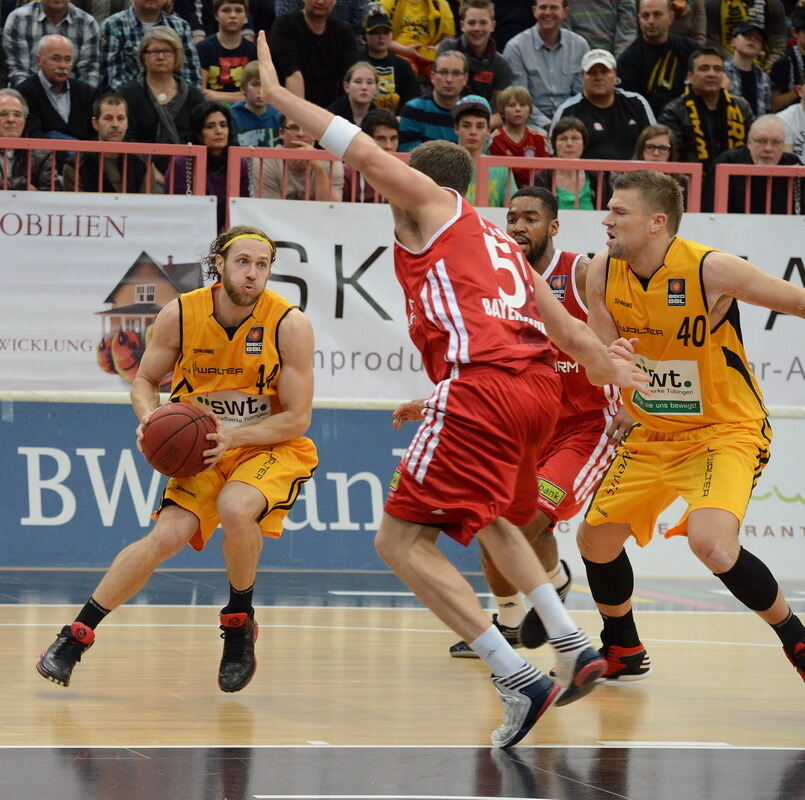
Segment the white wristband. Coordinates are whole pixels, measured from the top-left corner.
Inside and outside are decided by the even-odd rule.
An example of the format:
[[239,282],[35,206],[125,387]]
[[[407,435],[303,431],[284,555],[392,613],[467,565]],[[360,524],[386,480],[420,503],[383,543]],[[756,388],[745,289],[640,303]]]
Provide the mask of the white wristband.
[[342,117],[335,116],[319,140],[320,145],[340,158],[342,158],[351,142],[356,135],[361,132],[360,128]]

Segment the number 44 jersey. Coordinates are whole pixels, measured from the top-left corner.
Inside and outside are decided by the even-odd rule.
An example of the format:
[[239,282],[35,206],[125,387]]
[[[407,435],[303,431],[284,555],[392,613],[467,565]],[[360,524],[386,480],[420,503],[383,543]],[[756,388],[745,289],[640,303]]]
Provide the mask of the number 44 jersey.
[[188,401],[207,411],[213,411],[225,426],[254,423],[282,411],[276,389],[281,367],[277,344],[278,326],[290,310],[296,307],[274,292],[265,290],[248,318],[234,331],[223,328],[213,315],[213,291],[225,291],[220,283],[180,295],[180,354],[173,373],[171,399]]

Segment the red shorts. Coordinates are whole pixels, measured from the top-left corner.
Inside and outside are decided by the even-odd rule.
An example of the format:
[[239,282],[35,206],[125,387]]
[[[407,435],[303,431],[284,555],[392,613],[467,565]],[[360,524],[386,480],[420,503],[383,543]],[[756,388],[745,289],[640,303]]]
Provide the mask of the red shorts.
[[463,366],[450,378],[439,383],[425,405],[424,418],[393,477],[385,508],[390,515],[409,522],[437,526],[460,543],[468,545],[476,533],[499,517],[504,517],[517,525],[524,525],[535,516],[537,509],[537,481],[534,468],[551,436],[558,412],[561,384],[552,366],[544,362],[535,362],[522,372],[515,375],[501,368],[482,365]]
[[582,417],[566,417],[558,421],[544,456],[538,463],[537,472],[539,489],[538,507],[554,521],[570,519],[577,514],[596,489],[614,455],[617,444],[606,435],[606,431],[614,416],[606,407],[599,414]]

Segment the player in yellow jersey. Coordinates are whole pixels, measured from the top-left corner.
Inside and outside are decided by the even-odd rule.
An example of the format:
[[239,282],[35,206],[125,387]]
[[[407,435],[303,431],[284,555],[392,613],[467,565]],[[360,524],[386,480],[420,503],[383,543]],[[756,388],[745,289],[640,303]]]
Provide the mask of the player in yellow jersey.
[[284,518],[317,464],[316,447],[304,435],[312,417],[314,332],[303,312],[266,287],[276,250],[272,241],[258,228],[237,226],[215,238],[206,259],[207,275],[215,284],[180,296],[160,310],[131,391],[132,407],[140,422],[137,433],[139,448],[143,426],[159,404],[159,385],[164,375],[173,370],[171,399],[191,402],[214,412],[216,427],[205,455],[208,468],[194,477],[169,480],[151,533],[122,550],[72,624],[66,625],[36,665],[40,675],[67,687],[74,666],[95,639],[95,628],[109,612],[142,590],[155,568],[188,544],[200,551],[219,524],[224,528],[222,548],[230,586],[230,600],[220,614],[224,650],[217,679],[224,692],[240,691],[251,679],[255,670],[254,644],[258,629],[252,605],[254,582],[264,536],[280,537]]
[[680,495],[689,504],[685,514],[666,535],[687,535],[690,549],[738,599],[773,627],[800,676],[805,680],[805,626],[793,615],[768,567],[739,545],[739,527],[753,488],[768,458],[771,435],[762,398],[742,346],[737,300],[805,318],[805,290],[767,274],[744,259],[677,237],[683,206],[678,182],[658,172],[638,171],[619,176],[603,222],[607,232],[607,250],[594,256],[588,272],[589,323],[614,353],[631,354],[651,378],[651,395],[624,389],[624,405],[638,423],[619,448],[590,505],[577,537],[592,593],[603,619],[602,649],[609,666],[604,676],[611,680],[638,680],[650,673],[650,660],[639,639],[632,615],[633,572],[623,545],[630,535],[642,546],[650,541],[658,514]]

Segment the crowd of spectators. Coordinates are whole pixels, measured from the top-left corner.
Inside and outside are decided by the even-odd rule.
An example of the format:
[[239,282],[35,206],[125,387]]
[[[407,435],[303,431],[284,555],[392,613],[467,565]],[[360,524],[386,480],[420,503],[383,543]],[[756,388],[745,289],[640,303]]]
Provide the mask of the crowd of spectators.
[[[284,119],[262,100],[254,39],[256,31],[267,30],[279,76],[290,90],[362,126],[382,147],[407,152],[423,141],[445,139],[462,144],[471,154],[572,159],[679,161],[703,165],[702,209],[712,207],[715,164],[799,165],[805,158],[805,0],[532,0],[412,0],[0,0],[0,133],[2,137],[202,145],[207,148],[207,191],[219,198],[219,224],[223,224],[228,145],[303,149],[300,159],[243,159],[240,192],[254,196],[374,202],[380,200],[357,173],[327,159],[315,159],[316,143],[295,121]],[[185,193],[192,181],[192,160],[182,157],[118,156],[107,149],[106,155],[0,148],[0,189]],[[557,167],[550,169],[492,168],[488,173],[488,203],[502,205],[514,189],[534,182],[551,188],[564,208],[599,208],[613,173]],[[729,210],[765,211],[768,196],[774,211],[790,208],[791,181],[761,177],[730,181]]]

